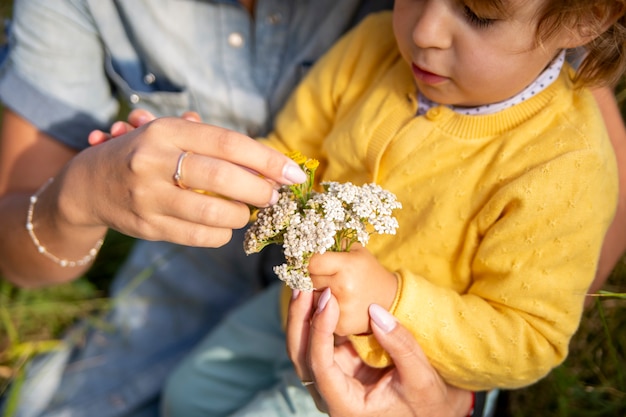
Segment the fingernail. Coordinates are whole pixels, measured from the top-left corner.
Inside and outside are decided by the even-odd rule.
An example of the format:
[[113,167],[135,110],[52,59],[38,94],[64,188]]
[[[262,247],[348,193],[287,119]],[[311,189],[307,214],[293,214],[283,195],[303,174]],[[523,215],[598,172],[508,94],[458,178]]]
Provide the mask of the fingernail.
[[301,183],[305,182],[307,180],[307,176],[305,172],[293,161],[289,161],[285,166],[283,170],[283,176],[286,180],[291,182],[292,184]]
[[319,313],[323,311],[331,297],[331,292],[330,287],[327,287],[323,292],[318,300],[317,312]]
[[293,289],[292,292],[292,300],[294,300],[299,296],[300,292],[301,291],[297,289]]
[[151,121],[152,119],[146,115],[143,114],[137,117],[137,126],[135,127],[139,127],[144,125]]
[[395,317],[382,307],[376,304],[371,304],[369,307],[369,314],[374,322],[384,333],[388,333],[396,327],[397,323]]
[[273,189],[271,198],[268,204],[271,205],[275,204],[278,202],[279,198],[279,192],[276,190],[274,190]]
[[122,129],[126,130],[125,129],[125,125],[123,122],[119,121],[115,122],[114,122],[110,130],[111,134],[115,135],[116,133],[116,131],[120,131]]

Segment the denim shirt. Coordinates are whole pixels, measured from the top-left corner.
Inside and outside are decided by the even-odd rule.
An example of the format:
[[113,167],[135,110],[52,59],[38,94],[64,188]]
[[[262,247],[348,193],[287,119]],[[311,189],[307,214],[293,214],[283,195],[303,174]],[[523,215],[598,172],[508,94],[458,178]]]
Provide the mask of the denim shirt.
[[75,149],[88,147],[86,137],[95,128],[107,130],[118,114],[118,99],[127,102],[131,108],[145,108],[158,116],[178,115],[187,110],[197,111],[205,122],[237,130],[253,136],[266,133],[271,127],[271,121],[307,68],[352,25],[365,3],[382,3],[350,0],[258,0],[253,19],[248,11],[235,0],[31,0],[14,2],[14,17],[9,35],[9,53],[0,70],[0,98],[5,104],[44,132]]

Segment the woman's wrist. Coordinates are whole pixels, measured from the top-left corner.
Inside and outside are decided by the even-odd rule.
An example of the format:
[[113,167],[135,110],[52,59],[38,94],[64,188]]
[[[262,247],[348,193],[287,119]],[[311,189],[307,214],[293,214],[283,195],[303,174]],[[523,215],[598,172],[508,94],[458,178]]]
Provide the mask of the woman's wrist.
[[82,212],[91,211],[82,204],[86,203],[94,201],[72,187],[68,182],[67,172],[63,172],[56,177],[48,179],[37,191],[30,196],[27,214],[26,229],[34,246],[39,254],[49,259],[50,264],[56,264],[62,269],[72,268],[73,272],[60,273],[60,277],[65,277],[68,273],[72,276],[89,266],[99,251],[108,228],[103,225],[85,224],[77,223],[77,219],[87,216]]
[[447,397],[450,408],[448,408],[444,415],[451,415],[461,417],[482,417],[482,412],[484,401],[484,396],[481,396],[481,392],[475,392],[447,385]]
[[40,241],[35,231],[34,218],[35,208],[40,196],[55,179],[51,177],[32,195],[30,196],[25,227],[30,237],[33,244],[41,255],[47,258],[51,261],[62,267],[79,267],[88,265],[94,260],[100,249],[103,243],[103,238],[99,238],[86,254],[80,258],[76,259],[67,259],[54,254]]

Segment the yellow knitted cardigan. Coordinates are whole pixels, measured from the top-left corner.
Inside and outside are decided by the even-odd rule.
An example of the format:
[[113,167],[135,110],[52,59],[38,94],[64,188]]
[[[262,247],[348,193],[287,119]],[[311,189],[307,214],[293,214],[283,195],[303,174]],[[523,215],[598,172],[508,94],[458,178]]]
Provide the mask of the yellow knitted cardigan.
[[[278,117],[274,132],[265,140],[280,151],[298,150],[321,162],[318,179],[360,184],[374,182],[395,193],[404,207],[395,213],[400,225],[396,236],[373,236],[367,247],[384,266],[398,275],[399,285],[392,311],[399,321],[409,328],[438,372],[451,384],[473,390],[520,387],[535,382],[566,358],[569,340],[579,325],[586,291],[593,280],[603,237],[615,211],[617,192],[617,174],[614,156],[599,110],[588,90],[573,90],[568,69],[547,89],[514,107],[492,115],[465,116],[439,106],[417,118],[416,88],[409,68],[398,53],[392,31],[390,14],[384,13],[367,19],[338,43],[311,71]],[[362,358],[374,366],[387,366],[391,361],[372,336],[352,336],[351,340]],[[290,295],[287,287],[282,302],[283,311]]]

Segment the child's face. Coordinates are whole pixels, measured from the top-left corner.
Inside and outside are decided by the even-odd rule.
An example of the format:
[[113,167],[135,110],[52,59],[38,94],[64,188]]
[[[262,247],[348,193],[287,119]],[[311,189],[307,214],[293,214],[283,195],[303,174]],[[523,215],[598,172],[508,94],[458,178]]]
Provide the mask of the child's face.
[[411,65],[415,79],[421,92],[436,103],[463,106],[475,106],[502,101],[520,92],[536,78],[562,48],[568,47],[568,36],[564,33],[557,34],[544,42],[540,47],[536,46],[536,14],[545,0],[508,0],[513,9],[505,16],[486,16],[472,10],[463,0],[396,0],[394,10],[394,31],[401,52],[405,60]]

